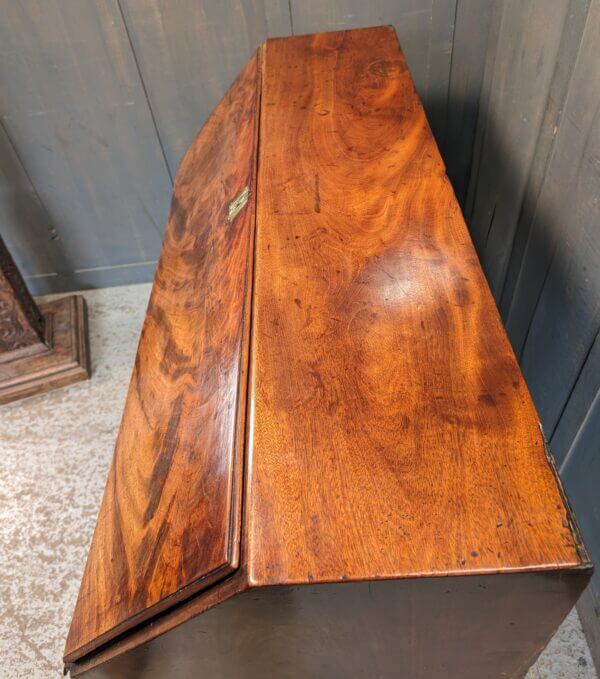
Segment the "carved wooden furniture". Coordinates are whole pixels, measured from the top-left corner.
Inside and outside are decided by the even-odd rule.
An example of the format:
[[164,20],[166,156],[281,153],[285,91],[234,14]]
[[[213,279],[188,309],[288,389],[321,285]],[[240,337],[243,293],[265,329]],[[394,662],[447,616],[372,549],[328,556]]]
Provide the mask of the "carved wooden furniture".
[[253,677],[522,677],[588,581],[591,567],[538,424],[537,414],[503,329],[393,29],[381,28],[269,40],[243,70],[184,157],[175,185],[172,208],[112,464],[65,651],[65,661],[75,677]]
[[6,403],[85,379],[90,375],[86,309],[83,296],[69,296],[43,304],[38,308],[30,294],[5,244],[0,237],[0,404]]

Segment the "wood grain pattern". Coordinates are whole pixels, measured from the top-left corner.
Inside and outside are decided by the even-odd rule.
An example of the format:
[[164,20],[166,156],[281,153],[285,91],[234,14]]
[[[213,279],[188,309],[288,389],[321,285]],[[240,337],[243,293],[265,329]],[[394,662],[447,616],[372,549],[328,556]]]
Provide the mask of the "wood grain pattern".
[[69,671],[72,677],[89,672],[100,666],[104,671],[104,666],[113,659],[123,656],[129,656],[138,648],[149,648],[155,639],[167,635],[174,629],[184,627],[190,620],[200,617],[207,611],[224,604],[230,599],[248,590],[243,564],[237,571],[225,579],[155,616],[116,638],[93,653],[77,657],[71,662],[67,662],[65,669]]
[[[128,628],[233,571],[238,566],[240,530],[238,485],[244,428],[245,376],[253,234],[258,82],[257,60],[253,57],[227,93],[184,158],[175,185],[170,218],[139,347],[118,441],[66,648],[66,658],[86,652]],[[228,205],[248,186],[252,197],[233,220],[228,220]]]
[[[536,412],[495,307],[393,29],[386,27],[267,41],[222,102],[184,161],[175,187],[173,209],[126,406],[123,423],[64,658],[76,674],[135,676],[141,666],[150,677],[174,671],[182,676],[251,677],[269,675],[283,667],[291,676],[317,676],[341,648],[346,676],[366,676],[381,663],[381,676],[395,676],[394,641],[404,622],[408,676],[435,677],[447,661],[447,676],[522,675],[589,578],[590,564],[542,436]],[[226,206],[247,184],[255,200],[223,231]],[[406,605],[374,610],[372,588],[406,597]],[[471,665],[465,650],[470,643],[486,650],[479,665]],[[330,624],[340,607],[328,605],[329,592],[353,612]],[[489,610],[503,610],[493,621],[505,635],[492,634]],[[444,620],[437,616],[441,590],[448,609]],[[429,639],[414,656],[412,639]],[[363,632],[381,627],[372,645]],[[447,628],[457,632],[456,640],[445,646]],[[527,622],[518,634],[511,627],[514,619]],[[338,587],[309,587],[318,583],[340,583]],[[320,610],[316,591],[326,597]]]
[[461,0],[378,0],[374,3],[351,0],[290,0],[294,34],[298,35],[320,31],[336,31],[385,24],[393,25],[397,31],[417,89],[437,141],[441,145],[445,136],[446,114],[450,85],[450,72],[453,59],[455,19]]
[[[5,20],[0,30],[0,85],[4,95],[1,122],[10,134],[15,149],[7,148],[0,128],[0,176],[0,215],[4,235],[16,259],[34,294],[100,287],[152,280],[170,198],[169,174],[173,177],[182,154],[253,48],[269,36],[390,23],[395,24],[436,135],[449,141],[449,159],[455,156],[462,162],[453,164],[451,179],[466,185],[475,121],[452,94],[466,92],[476,100],[478,93],[477,65],[483,63],[479,5],[466,0],[303,0],[299,2],[284,0],[107,0],[82,3],[78,0],[21,1],[0,0]],[[467,72],[468,88],[462,87],[460,75],[449,84],[449,71]],[[468,31],[460,31],[460,17],[468,14]],[[451,138],[444,131],[446,119],[452,127]],[[473,55],[475,68],[463,68]],[[17,178],[21,169],[26,170],[22,181]],[[13,149],[20,159],[12,163]]]
[[557,482],[546,458],[537,415],[504,331],[392,29],[381,28],[268,41],[264,55],[250,398],[251,423],[246,514],[248,579],[252,585],[300,583],[576,567],[582,563]]

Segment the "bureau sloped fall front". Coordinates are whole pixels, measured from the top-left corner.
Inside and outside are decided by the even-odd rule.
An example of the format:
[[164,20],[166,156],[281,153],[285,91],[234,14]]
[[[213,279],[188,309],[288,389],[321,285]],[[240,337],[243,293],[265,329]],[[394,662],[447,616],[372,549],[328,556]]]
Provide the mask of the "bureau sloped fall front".
[[476,679],[523,676],[586,586],[591,566],[541,432],[536,411],[506,336],[393,29],[380,27],[269,40],[252,57],[190,147],[177,174],[169,219],[111,467],[66,646],[65,662],[72,675],[89,677],[338,678]]

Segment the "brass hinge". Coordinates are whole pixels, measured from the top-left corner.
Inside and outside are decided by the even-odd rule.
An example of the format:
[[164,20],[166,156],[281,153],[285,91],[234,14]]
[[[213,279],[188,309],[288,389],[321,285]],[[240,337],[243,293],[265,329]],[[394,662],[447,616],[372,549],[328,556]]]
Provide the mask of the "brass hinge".
[[247,203],[249,195],[249,189],[247,185],[238,196],[234,200],[229,203],[228,208],[228,221],[231,222],[245,205]]

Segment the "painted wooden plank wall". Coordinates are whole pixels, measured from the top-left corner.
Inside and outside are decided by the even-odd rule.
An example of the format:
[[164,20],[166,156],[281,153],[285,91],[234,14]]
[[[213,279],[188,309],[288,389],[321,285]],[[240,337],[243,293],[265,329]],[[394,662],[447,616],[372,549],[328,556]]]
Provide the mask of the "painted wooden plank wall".
[[449,88],[446,106],[446,122],[442,144],[442,152],[446,163],[448,175],[452,183],[459,202],[464,206],[470,174],[484,73],[488,45],[491,37],[490,32],[493,8],[493,0],[462,0],[457,3]]
[[468,180],[493,0],[301,0],[26,0],[0,0],[0,220],[0,229],[34,293],[47,292],[151,280],[169,205],[172,180],[185,150],[252,51],[267,37],[390,23],[395,25],[437,138],[448,161],[448,170],[462,198]]
[[[164,157],[117,0],[82,2],[78,0],[0,0],[0,82],[2,123],[51,224],[55,240],[60,240],[62,261],[68,268],[47,279],[51,286],[60,284],[65,274],[71,284],[85,284],[88,276],[112,266],[139,265],[156,259],[170,198],[171,186]],[[21,230],[18,223],[2,224],[10,248],[21,239]],[[19,262],[26,275],[42,273],[28,257]]]
[[[548,12],[547,0],[509,1],[504,11],[495,17],[498,26],[498,45],[490,82],[490,90],[486,102],[486,124],[481,151],[482,160],[471,196],[470,216],[472,227],[471,232],[492,290],[498,300],[507,266],[528,174],[534,154],[554,69],[564,21],[568,7],[568,0],[555,0],[553,12]],[[519,47],[513,50],[505,49],[508,43]]]
[[[0,222],[1,226],[10,225],[18,228],[17,236],[11,244],[12,254],[16,261],[29,261],[34,270],[42,274],[65,270],[67,264],[64,260],[61,244],[57,239],[49,216],[22,165],[12,141],[9,137],[4,126],[0,124]],[[5,234],[5,227],[1,232]]]
[[289,6],[287,0],[243,2],[236,0],[177,0],[121,0],[125,20],[160,137],[168,161],[171,177],[175,175],[179,162],[200,128],[256,47],[269,37],[290,34]]
[[[506,0],[494,7],[489,37],[466,210],[473,238],[527,381],[580,523],[585,541],[595,563],[600,565],[600,41],[600,0],[555,0],[550,11],[544,0]],[[592,583],[580,601],[580,615],[596,662],[600,667],[600,570],[596,570]]]

